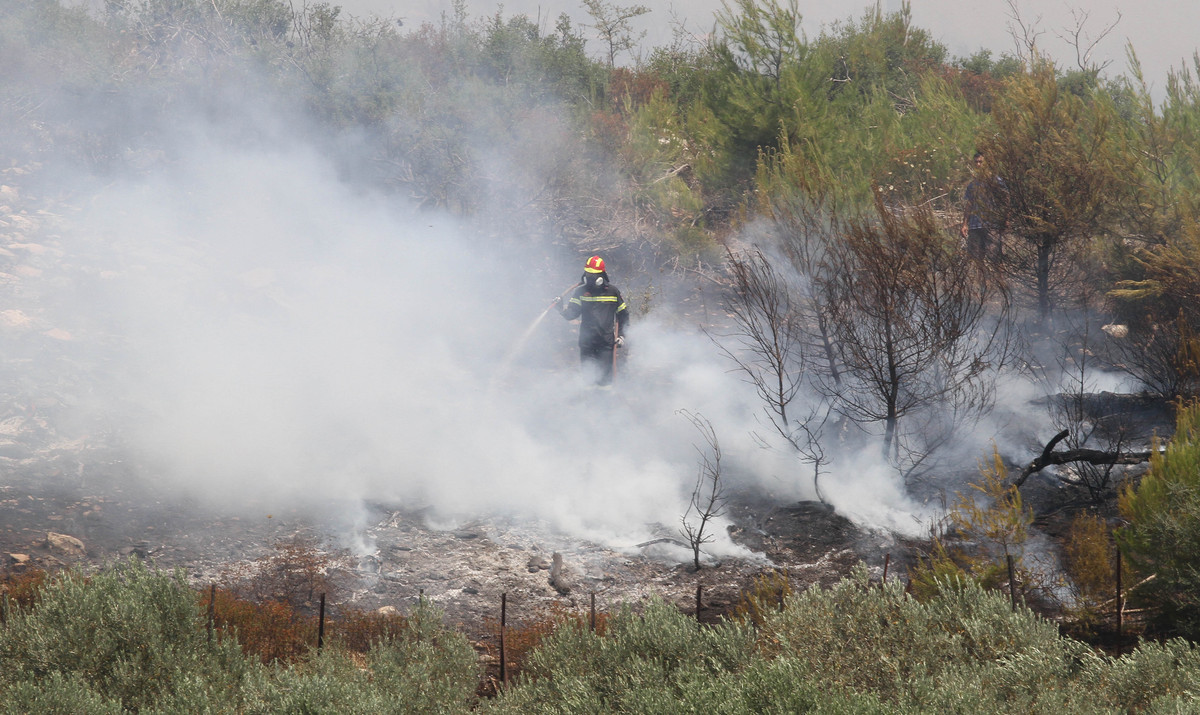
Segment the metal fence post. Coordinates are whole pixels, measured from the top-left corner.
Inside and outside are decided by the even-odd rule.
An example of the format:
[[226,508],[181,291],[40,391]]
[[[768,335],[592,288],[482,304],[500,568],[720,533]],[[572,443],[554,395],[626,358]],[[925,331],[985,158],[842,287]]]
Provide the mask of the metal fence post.
[[501,596],[501,614],[500,621],[499,654],[500,680],[502,684],[506,684],[506,645],[505,641],[507,593],[503,592]]
[[1116,606],[1116,652],[1117,656],[1122,655],[1123,623],[1122,562],[1120,551],[1118,547],[1116,554],[1116,598],[1115,602]]
[[323,647],[325,623],[325,614],[326,594],[322,593],[320,598],[319,611],[319,621],[317,647],[319,652]]
[[1017,610],[1017,586],[1015,577],[1014,560],[1012,555],[1007,555],[1007,565],[1009,580],[1011,605],[1014,612]]
[[216,587],[215,583],[210,583],[210,598],[207,611],[207,633],[208,641],[211,643],[213,639],[215,615],[215,603]]

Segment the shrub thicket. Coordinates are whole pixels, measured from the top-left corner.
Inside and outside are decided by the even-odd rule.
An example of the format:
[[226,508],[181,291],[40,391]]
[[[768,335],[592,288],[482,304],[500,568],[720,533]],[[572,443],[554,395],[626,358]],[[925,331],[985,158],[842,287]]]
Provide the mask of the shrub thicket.
[[[381,635],[356,659],[337,636],[330,647],[316,652],[310,639],[303,653],[263,666],[261,644],[255,640],[243,655],[236,626],[209,637],[200,601],[179,572],[167,575],[134,560],[116,564],[90,576],[70,571],[47,583],[31,606],[14,606],[0,635],[0,713],[208,712],[360,712],[467,712],[478,680],[475,654],[463,636],[444,627],[439,612],[424,601],[406,618],[387,619],[389,628],[382,628],[370,617],[347,632],[362,638],[373,629]],[[257,633],[271,633],[275,615],[262,624],[251,613],[238,624]]]
[[1123,554],[1131,565],[1137,585],[1132,594],[1133,600],[1152,609],[1156,614],[1155,623],[1162,631],[1184,635],[1194,639],[1200,636],[1200,573],[1197,569],[1197,555],[1200,551],[1200,401],[1180,406],[1174,436],[1162,451],[1154,450],[1151,457],[1151,469],[1136,486],[1128,484],[1120,498],[1121,514],[1129,523],[1115,533]]
[[66,703],[87,693],[132,710],[143,710],[183,692],[224,692],[238,685],[249,669],[234,641],[207,640],[194,595],[179,572],[169,575],[152,571],[136,560],[122,562],[89,577],[79,572],[67,572],[44,588],[34,607],[15,609],[0,636],[0,658],[5,664],[0,679],[17,697],[32,698],[31,687],[48,686],[48,693],[60,692]]
[[608,616],[596,633],[578,616],[564,616],[524,658],[525,671],[489,702],[475,697],[480,676],[475,653],[462,635],[444,626],[439,612],[424,601],[403,618],[390,619],[388,632],[364,653],[348,651],[338,639],[297,659],[266,664],[241,652],[233,638],[219,633],[210,640],[195,596],[178,575],[154,571],[133,560],[86,577],[74,571],[52,581],[34,606],[20,607],[0,633],[0,712],[89,713],[124,712],[501,713],[713,712],[726,713],[871,712],[1175,712],[1192,707],[1200,685],[1200,652],[1183,640],[1144,644],[1119,659],[1098,654],[1083,643],[1060,636],[1056,625],[965,578],[941,583],[932,598],[922,601],[909,596],[898,582],[873,584],[864,565],[836,586],[790,594],[781,608],[759,608],[754,619],[706,625],[661,600],[652,600],[639,613],[628,607]]
[[534,654],[527,675],[484,710],[520,713],[613,712],[667,713],[688,712],[759,713],[834,712],[1085,712],[1170,711],[1191,702],[1200,670],[1200,653],[1183,641],[1144,645],[1125,658],[1105,658],[1080,642],[1060,636],[1056,625],[1024,609],[1013,610],[1008,599],[967,580],[944,583],[926,603],[908,596],[897,581],[880,588],[871,584],[864,566],[854,576],[829,589],[814,588],[786,599],[783,610],[763,609],[757,629],[731,622],[705,627],[662,602],[651,603],[640,616],[627,611],[616,617],[604,638],[578,628],[560,630]]

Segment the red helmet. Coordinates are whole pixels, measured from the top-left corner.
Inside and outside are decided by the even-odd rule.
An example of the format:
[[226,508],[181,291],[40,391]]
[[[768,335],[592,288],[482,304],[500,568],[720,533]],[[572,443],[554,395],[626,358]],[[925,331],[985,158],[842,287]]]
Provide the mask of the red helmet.
[[593,256],[587,260],[584,271],[588,273],[605,273],[605,265],[603,259],[598,256]]

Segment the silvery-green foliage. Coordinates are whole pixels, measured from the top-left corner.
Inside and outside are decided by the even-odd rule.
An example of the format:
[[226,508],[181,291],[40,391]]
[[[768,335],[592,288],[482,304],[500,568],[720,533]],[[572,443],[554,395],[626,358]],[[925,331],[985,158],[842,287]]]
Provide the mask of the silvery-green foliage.
[[125,712],[119,702],[107,699],[92,690],[82,678],[76,675],[55,672],[40,682],[30,681],[20,681],[7,686],[0,686],[0,713],[13,714],[39,713],[43,715],[75,715],[82,712],[91,715],[119,714]]
[[325,651],[313,654],[307,661],[289,667],[277,666],[272,669],[271,676],[254,683],[247,695],[244,713],[319,713],[352,715],[381,712],[379,694],[371,688],[369,673],[358,668],[342,654]]
[[361,666],[335,647],[312,653],[306,661],[289,666],[278,666],[246,684],[244,713],[327,713],[331,715],[373,715],[377,713],[412,713],[449,714],[470,712],[478,679],[476,657],[465,637],[445,626],[439,611],[422,602],[407,621],[408,628],[399,637],[374,645]]
[[1080,685],[1084,688],[1104,693],[1111,704],[1124,712],[1138,711],[1154,704],[1164,708],[1168,703],[1182,699],[1192,702],[1188,709],[1167,712],[1200,712],[1200,655],[1195,646],[1182,639],[1174,639],[1163,643],[1143,642],[1134,651],[1119,658],[1106,659],[1102,667],[1090,669]]
[[758,660],[749,666],[736,680],[740,693],[743,712],[770,715],[786,715],[792,713],[857,713],[864,714],[875,713],[893,715],[901,711],[894,705],[885,705],[873,694],[833,688],[820,681],[817,675],[796,659],[787,656]]
[[371,672],[373,687],[384,695],[389,706],[403,712],[451,713],[469,710],[479,678],[476,654],[464,636],[445,627],[440,613],[423,603],[408,621],[411,630],[405,637],[376,645],[367,656],[368,667]]
[[898,584],[869,588],[865,570],[860,567],[853,576],[830,589],[812,589],[794,597],[783,611],[769,616],[760,633],[778,659],[793,659],[819,683],[877,695],[891,707],[941,713],[998,713],[1129,712],[1152,706],[1164,708],[1200,695],[1200,655],[1184,641],[1145,645],[1120,659],[1102,656],[1083,643],[1059,635],[1056,625],[1021,607],[1014,612],[1006,595],[986,591],[973,582],[946,583],[937,597],[924,604],[906,595]]
[[945,713],[1007,713],[1014,712],[1055,714],[1069,712],[1109,712],[1091,691],[1077,687],[1078,678],[1089,668],[1103,662],[1083,644],[1064,640],[1061,648],[1058,644],[1047,648],[1034,647],[1021,653],[996,660],[972,661],[948,668],[937,677],[937,688],[924,692],[911,692],[901,695],[907,702],[922,711]]
[[703,626],[657,598],[639,615],[626,607],[609,622],[607,634],[600,637],[578,623],[566,623],[531,655],[522,682],[504,693],[494,704],[498,712],[681,712],[681,703],[691,696],[702,702],[726,698],[725,692],[703,694],[711,682],[741,670],[753,657],[754,636],[747,628],[731,623],[713,627]]
[[149,570],[137,559],[118,563],[87,578],[80,572],[70,572],[48,585],[34,608],[14,611],[5,629],[0,629],[0,660],[7,664],[0,674],[0,682],[55,685],[55,674],[76,677],[96,693],[132,709],[148,708],[192,677],[209,681],[221,691],[232,689],[252,665],[242,655],[236,643],[226,639],[208,640],[196,606],[195,593],[188,587],[181,572],[170,574]]
[[629,664],[645,662],[655,663],[662,673],[669,674],[686,664],[700,663],[714,672],[735,669],[749,659],[754,636],[745,628],[732,624],[711,628],[700,627],[696,621],[659,599],[653,599],[640,615],[626,608],[610,621],[605,637],[598,636],[578,624],[567,623],[532,655],[527,671],[532,677],[555,676],[562,674],[586,674],[599,669],[609,670]]
[[152,706],[139,709],[139,715],[171,715],[177,713],[188,713],[192,715],[239,715],[243,712],[244,696],[248,683],[254,682],[257,677],[268,669],[252,661],[248,673],[235,681],[220,677],[219,673],[194,674],[189,672],[176,679],[170,691],[161,693]]
[[833,692],[797,659],[764,657],[750,628],[730,622],[714,626],[701,625],[668,604],[655,600],[639,615],[626,608],[610,622],[608,632],[602,637],[577,624],[566,624],[532,655],[523,678],[482,709],[502,713],[664,713],[720,713],[724,715],[770,713],[895,713],[895,706],[884,706],[875,696],[837,689]]
[[796,658],[824,677],[847,687],[874,692],[889,700],[905,692],[936,689],[936,676],[946,669],[969,661],[991,660],[1038,644],[1052,643],[1058,638],[1056,627],[1023,610],[1013,614],[1007,601],[970,583],[942,589],[942,596],[923,604],[905,594],[899,583],[889,583],[883,590],[868,586],[865,569],[859,567],[854,576],[828,589],[811,589],[792,598],[782,612],[769,615],[762,629],[767,638],[777,642],[780,652]]

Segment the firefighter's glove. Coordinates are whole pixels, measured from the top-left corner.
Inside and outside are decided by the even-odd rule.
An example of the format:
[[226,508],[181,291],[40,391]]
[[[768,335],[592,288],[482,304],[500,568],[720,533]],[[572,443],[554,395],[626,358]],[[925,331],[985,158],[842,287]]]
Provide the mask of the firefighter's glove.
[[615,347],[620,348],[624,347],[624,340],[623,336],[617,336],[615,342]]

